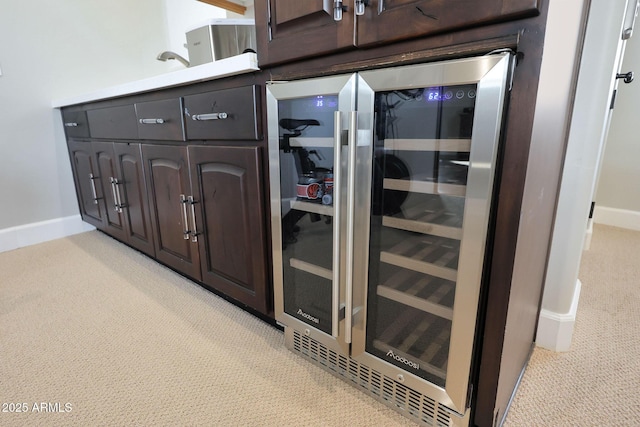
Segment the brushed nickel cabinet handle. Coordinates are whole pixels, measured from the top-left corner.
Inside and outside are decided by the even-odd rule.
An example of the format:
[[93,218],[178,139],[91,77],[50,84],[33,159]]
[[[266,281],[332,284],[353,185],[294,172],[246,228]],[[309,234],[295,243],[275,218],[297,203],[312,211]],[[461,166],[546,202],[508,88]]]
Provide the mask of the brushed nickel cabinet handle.
[[197,231],[196,219],[195,214],[195,204],[198,202],[194,201],[194,200],[193,196],[189,196],[188,199],[191,208],[192,226],[192,231],[191,233],[192,237],[191,241],[195,243],[195,242],[199,241],[197,237],[199,233]]
[[114,184],[116,200],[116,211],[119,213],[123,213],[123,208],[128,207],[122,201],[121,193],[120,192],[120,188],[121,182],[116,178],[114,178]]
[[78,127],[79,125],[78,123],[74,122],[65,122],[64,125],[66,127]]
[[224,119],[228,118],[228,114],[225,112],[218,112],[220,113],[199,114],[193,115],[192,118],[195,121],[218,120]]
[[159,118],[141,118],[143,119],[139,119],[139,123],[142,124],[163,124],[167,121],[165,119]]
[[118,200],[116,185],[117,181],[112,177],[110,177],[110,180],[112,192],[114,203],[114,208],[115,212],[119,213],[121,212]]
[[98,199],[95,184],[94,180],[97,178],[91,173],[89,175],[93,197],[93,204],[98,204]]
[[182,206],[183,226],[183,236],[184,240],[189,240],[189,236],[191,232],[190,232],[188,224],[187,208],[186,205],[188,203],[186,198],[185,195],[181,194],[180,197],[180,202]]

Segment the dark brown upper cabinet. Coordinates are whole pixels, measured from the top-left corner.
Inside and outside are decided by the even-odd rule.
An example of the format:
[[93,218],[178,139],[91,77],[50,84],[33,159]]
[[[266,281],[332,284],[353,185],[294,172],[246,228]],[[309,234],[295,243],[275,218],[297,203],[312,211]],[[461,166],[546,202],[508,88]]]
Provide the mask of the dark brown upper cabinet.
[[[472,27],[531,16],[539,13],[539,0],[448,0],[342,0],[342,18],[338,22],[334,18],[334,11],[338,4],[333,0],[318,0],[301,2],[294,0],[257,0],[255,3],[259,66],[265,66],[357,47],[365,47]],[[363,8],[363,15],[355,15],[355,7]]]
[[258,0],[254,2],[259,64],[262,68],[268,64],[280,63],[306,57],[319,55],[355,47],[355,20],[352,11],[353,0],[347,0],[342,3],[348,10],[342,12],[342,19],[338,21],[334,20],[334,9],[335,5],[333,0]]

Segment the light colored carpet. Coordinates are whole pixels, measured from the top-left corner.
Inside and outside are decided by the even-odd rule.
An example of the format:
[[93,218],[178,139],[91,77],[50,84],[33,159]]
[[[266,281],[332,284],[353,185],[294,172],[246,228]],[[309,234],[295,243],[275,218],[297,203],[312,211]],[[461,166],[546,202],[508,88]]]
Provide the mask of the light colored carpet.
[[516,397],[508,414],[505,426],[640,426],[640,401],[636,393],[640,390],[640,233],[613,227],[596,226],[590,250],[583,253],[579,276],[582,286],[571,350],[565,353],[556,353],[536,347]]
[[[284,348],[282,333],[153,261],[99,233],[92,232],[0,254],[0,401],[0,426],[155,426],[159,425],[318,426],[411,426],[410,421]],[[637,310],[639,295],[637,265],[640,235],[605,227],[597,227],[590,252],[585,255],[581,275],[583,290],[572,351],[561,355],[537,349],[507,420],[508,426],[571,426],[636,425],[640,415],[634,393],[639,387],[640,372],[635,359],[640,353]],[[16,408],[8,404],[26,403],[27,413],[1,412]]]
[[[3,403],[27,403],[27,413],[0,413],[0,426],[232,426],[338,426],[413,425],[398,414],[285,349],[283,333],[140,254],[95,231],[0,254],[0,398]],[[41,402],[52,403],[51,409],[66,409],[65,403],[71,404],[71,412],[38,412]]]

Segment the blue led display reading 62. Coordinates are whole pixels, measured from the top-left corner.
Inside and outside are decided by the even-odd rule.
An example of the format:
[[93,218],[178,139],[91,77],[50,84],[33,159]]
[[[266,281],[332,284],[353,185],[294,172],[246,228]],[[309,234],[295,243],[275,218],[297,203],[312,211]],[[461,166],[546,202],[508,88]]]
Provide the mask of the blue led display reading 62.
[[427,89],[427,94],[426,99],[429,101],[438,101],[442,100],[441,90],[437,89],[429,89],[428,91]]

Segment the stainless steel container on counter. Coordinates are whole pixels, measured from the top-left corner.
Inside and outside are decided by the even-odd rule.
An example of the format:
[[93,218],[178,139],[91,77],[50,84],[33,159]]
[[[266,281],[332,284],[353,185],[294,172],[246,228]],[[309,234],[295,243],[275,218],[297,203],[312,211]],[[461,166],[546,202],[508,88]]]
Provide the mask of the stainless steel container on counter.
[[215,19],[206,22],[186,33],[187,44],[190,66],[199,65],[237,55],[241,54],[248,50],[256,52],[256,39],[254,19]]

